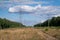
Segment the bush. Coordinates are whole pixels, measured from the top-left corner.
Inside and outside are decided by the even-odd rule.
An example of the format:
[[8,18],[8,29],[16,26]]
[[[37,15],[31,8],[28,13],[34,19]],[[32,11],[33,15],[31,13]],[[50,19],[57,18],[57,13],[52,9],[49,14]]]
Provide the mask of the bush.
[[46,28],[45,31],[48,31],[48,28]]

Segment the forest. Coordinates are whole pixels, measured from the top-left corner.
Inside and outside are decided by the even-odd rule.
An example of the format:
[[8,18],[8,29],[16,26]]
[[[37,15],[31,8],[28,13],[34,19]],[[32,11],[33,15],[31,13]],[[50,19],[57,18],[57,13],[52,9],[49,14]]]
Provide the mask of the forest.
[[34,27],[46,27],[50,26],[51,28],[51,26],[55,27],[59,27],[60,25],[60,17],[59,16],[57,17],[53,17],[50,19],[49,19],[42,23],[35,24]]
[[26,26],[20,23],[16,22],[15,22],[8,20],[5,18],[0,18],[0,29],[10,28],[17,27],[23,27]]

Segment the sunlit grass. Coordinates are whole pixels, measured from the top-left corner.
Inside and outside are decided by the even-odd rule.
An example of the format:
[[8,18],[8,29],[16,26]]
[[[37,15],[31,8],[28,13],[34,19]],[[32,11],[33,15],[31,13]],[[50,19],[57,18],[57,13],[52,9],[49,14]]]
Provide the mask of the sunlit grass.
[[[37,32],[39,32],[41,30],[50,35],[58,39],[60,39],[60,29],[58,28],[53,27],[53,28],[45,27],[45,28],[41,27],[37,28],[39,27],[35,28],[12,28],[0,30],[0,40],[45,40],[43,39],[42,39],[40,35],[39,36]],[[49,30],[47,31],[45,31],[46,28]]]
[[15,29],[17,28],[13,29],[15,28],[11,29],[0,30],[0,40],[42,40],[35,30],[36,29],[28,28],[22,28],[18,29],[20,28]]

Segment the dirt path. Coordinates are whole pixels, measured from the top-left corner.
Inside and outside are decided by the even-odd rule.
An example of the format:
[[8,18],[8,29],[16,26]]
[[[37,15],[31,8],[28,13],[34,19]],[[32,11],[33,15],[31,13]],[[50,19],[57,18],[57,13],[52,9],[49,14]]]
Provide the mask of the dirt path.
[[37,33],[43,38],[41,39],[50,40],[59,40],[47,34],[40,30],[40,32],[38,29]]

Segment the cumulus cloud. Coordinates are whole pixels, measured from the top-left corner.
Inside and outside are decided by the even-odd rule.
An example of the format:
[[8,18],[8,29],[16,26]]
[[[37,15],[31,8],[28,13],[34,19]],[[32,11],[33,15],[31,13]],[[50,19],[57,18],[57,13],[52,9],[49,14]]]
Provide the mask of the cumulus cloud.
[[[9,12],[15,13],[16,12],[23,14],[29,13],[27,14],[34,14],[32,16],[39,18],[37,20],[41,21],[40,20],[42,21],[40,22],[43,22],[48,19],[54,17],[60,16],[60,6],[43,6],[39,5],[32,7],[34,6],[24,5],[17,5],[19,6],[14,6],[9,8]],[[34,19],[34,18],[33,17],[33,19]],[[35,18],[35,20],[36,20],[36,19]]]
[[41,14],[45,14],[44,15],[46,14],[49,15],[53,15],[60,14],[60,7],[58,6],[44,6],[38,5],[34,7],[33,6],[23,5],[17,5],[19,6],[14,6],[9,8],[9,12],[14,12],[25,13],[23,12],[27,13],[25,12],[30,13]]
[[25,5],[19,6],[21,5],[17,6],[11,7],[9,9],[9,12],[32,12],[36,9],[35,8],[30,6]]
[[19,13],[24,12],[30,12],[28,13],[32,12],[31,13],[36,11],[38,9],[42,7],[39,5],[35,7],[24,5],[19,5],[17,6],[11,7],[9,8],[9,12],[21,12]]

